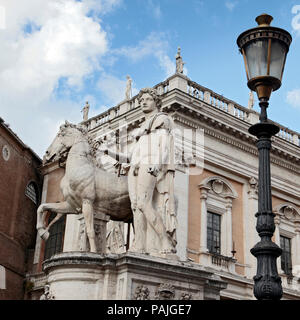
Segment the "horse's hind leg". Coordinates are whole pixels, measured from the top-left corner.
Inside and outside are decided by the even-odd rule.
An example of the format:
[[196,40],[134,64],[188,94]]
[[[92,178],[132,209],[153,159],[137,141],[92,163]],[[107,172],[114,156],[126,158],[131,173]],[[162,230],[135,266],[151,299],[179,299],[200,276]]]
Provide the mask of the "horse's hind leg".
[[87,236],[89,241],[90,247],[90,251],[96,253],[97,251],[97,249],[95,239],[94,222],[94,218],[92,202],[90,200],[86,199],[84,199],[82,203],[82,212],[83,214],[86,227]]

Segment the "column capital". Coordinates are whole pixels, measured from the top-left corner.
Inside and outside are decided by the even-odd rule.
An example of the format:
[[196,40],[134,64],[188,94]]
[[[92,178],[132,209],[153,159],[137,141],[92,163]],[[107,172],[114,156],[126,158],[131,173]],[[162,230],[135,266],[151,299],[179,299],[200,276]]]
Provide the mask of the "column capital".
[[200,199],[207,199],[207,194],[210,189],[210,187],[203,185],[198,185],[198,187],[200,191]]
[[294,221],[295,225],[295,232],[298,234],[296,235],[300,235],[300,220],[296,220]]
[[256,178],[252,176],[249,180],[248,182],[249,186],[249,189],[248,194],[251,196],[257,195],[258,191],[258,182]]
[[226,202],[225,207],[227,209],[231,209],[232,207],[232,202],[234,198],[235,197],[230,196],[226,196],[225,198]]
[[276,214],[275,218],[274,216],[274,222],[276,225],[280,225],[281,221],[281,218],[279,214]]

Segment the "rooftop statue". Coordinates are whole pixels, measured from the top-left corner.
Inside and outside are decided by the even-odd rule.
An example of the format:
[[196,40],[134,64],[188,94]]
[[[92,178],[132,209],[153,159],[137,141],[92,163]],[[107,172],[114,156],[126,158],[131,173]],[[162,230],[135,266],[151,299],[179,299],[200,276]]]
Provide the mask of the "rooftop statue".
[[129,100],[130,99],[132,94],[131,93],[132,80],[128,74],[126,77],[127,78],[126,87],[126,93],[125,91],[126,100]]
[[176,55],[176,73],[183,73],[183,67],[185,63],[183,61],[181,55],[181,49],[182,48],[178,47],[178,51]]
[[88,115],[90,106],[87,100],[86,103],[81,112],[83,112],[83,121],[87,121],[88,119]]
[[248,107],[249,109],[253,109],[254,103],[254,96],[252,91],[250,91],[249,94]]

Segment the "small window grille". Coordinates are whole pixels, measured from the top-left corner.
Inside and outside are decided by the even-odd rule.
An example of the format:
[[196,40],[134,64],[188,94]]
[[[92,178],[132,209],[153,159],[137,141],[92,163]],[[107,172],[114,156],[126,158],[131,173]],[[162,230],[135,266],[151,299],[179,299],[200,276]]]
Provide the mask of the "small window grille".
[[37,205],[37,193],[36,188],[33,182],[32,182],[28,184],[26,188],[25,195],[29,198]]

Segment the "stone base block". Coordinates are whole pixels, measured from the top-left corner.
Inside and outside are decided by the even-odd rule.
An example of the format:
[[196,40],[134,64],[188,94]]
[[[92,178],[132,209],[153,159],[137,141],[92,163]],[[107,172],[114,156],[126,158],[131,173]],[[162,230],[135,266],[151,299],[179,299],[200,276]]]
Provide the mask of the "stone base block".
[[47,282],[50,287],[51,297],[58,300],[192,300],[219,300],[221,290],[226,288],[226,283],[219,277],[208,271],[203,267],[194,263],[169,260],[157,257],[128,252],[123,254],[109,255],[81,252],[66,252],[54,256],[44,262],[43,268],[47,276]]

